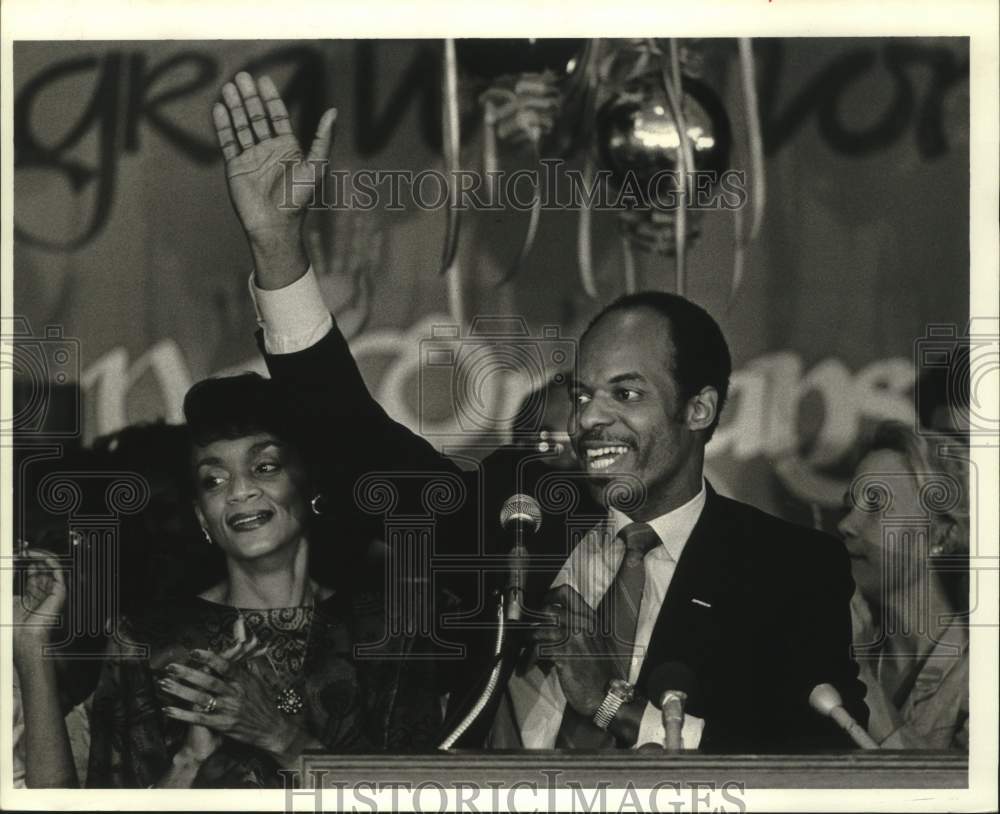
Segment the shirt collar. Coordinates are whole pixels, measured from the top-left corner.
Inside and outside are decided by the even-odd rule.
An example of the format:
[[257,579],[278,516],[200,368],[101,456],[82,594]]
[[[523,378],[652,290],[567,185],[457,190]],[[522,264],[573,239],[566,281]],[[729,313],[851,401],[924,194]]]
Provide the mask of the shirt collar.
[[[701,489],[697,495],[676,509],[646,521],[653,529],[673,560],[678,561],[685,545],[699,518],[706,503],[707,495],[705,480],[702,479]],[[620,511],[612,507],[610,515],[612,529],[615,534],[633,521]]]

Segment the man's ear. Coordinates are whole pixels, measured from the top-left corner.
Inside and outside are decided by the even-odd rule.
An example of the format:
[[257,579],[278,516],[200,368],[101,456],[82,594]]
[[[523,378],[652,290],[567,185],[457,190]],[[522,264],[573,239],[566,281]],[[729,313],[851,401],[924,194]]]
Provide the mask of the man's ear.
[[718,394],[715,388],[706,386],[698,393],[689,399],[686,412],[686,422],[689,429],[694,430],[700,430],[707,429],[714,421],[717,415],[718,407]]
[[205,517],[203,512],[201,508],[196,501],[192,501],[193,508],[198,521],[202,529],[207,529],[207,525]]

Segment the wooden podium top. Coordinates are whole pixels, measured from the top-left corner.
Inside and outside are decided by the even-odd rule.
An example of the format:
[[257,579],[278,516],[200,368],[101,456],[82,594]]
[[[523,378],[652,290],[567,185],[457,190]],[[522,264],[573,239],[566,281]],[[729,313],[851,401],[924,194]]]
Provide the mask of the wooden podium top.
[[379,784],[436,783],[448,788],[474,779],[477,783],[534,783],[541,787],[568,788],[593,788],[603,783],[610,787],[654,788],[657,784],[742,783],[747,788],[771,789],[816,788],[893,788],[956,789],[968,787],[968,755],[955,752],[871,751],[801,755],[716,755],[618,750],[595,752],[571,752],[555,750],[456,752],[447,753],[348,755],[306,753],[300,761],[303,788],[355,783],[362,780]]

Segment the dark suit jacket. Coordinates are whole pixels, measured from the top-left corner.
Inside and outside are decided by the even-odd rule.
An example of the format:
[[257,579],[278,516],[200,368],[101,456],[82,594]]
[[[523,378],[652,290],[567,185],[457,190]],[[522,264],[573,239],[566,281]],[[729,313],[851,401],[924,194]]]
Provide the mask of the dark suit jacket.
[[[679,561],[653,633],[638,684],[645,695],[651,670],[664,661],[681,661],[693,669],[699,682],[687,710],[706,721],[701,747],[705,751],[798,751],[811,748],[849,748],[850,743],[830,722],[808,708],[807,698],[814,685],[828,681],[839,689],[848,710],[863,724],[867,722],[863,685],[850,655],[851,629],[849,602],[853,589],[848,557],[840,542],[716,494],[710,487],[706,505]],[[266,357],[273,378],[286,389],[301,421],[304,445],[325,474],[327,492],[352,534],[380,533],[386,521],[366,494],[375,472],[396,485],[388,513],[395,517],[430,518],[434,526],[433,630],[430,649],[441,647],[442,686],[458,700],[471,699],[489,668],[492,650],[493,591],[503,582],[505,542],[497,532],[500,506],[515,491],[534,494],[543,508],[542,530],[531,542],[532,563],[528,578],[527,605],[534,608],[573,546],[605,513],[587,494],[582,477],[551,472],[536,457],[506,447],[496,451],[472,471],[464,471],[421,438],[391,419],[370,395],[342,336],[335,327],[321,342],[299,353]],[[454,486],[453,501],[428,504],[427,484],[436,481]],[[461,745],[482,743],[483,726],[470,731]],[[454,658],[454,644],[465,648],[464,658]],[[447,595],[457,604],[444,608],[440,597]]]

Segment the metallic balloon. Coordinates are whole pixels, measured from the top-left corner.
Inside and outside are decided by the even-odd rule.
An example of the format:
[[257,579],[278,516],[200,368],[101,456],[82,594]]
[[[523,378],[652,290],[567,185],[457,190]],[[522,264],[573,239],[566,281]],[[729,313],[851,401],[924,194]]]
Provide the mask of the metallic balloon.
[[[598,152],[604,166],[612,171],[615,180],[620,186],[630,171],[644,190],[658,172],[677,169],[681,139],[659,76],[648,75],[629,82],[622,91],[608,100],[598,112],[597,131]],[[685,75],[682,82],[684,93],[682,105],[688,136],[692,146],[695,170],[706,170],[721,174],[727,167],[731,141],[729,120],[720,99],[709,86]]]

